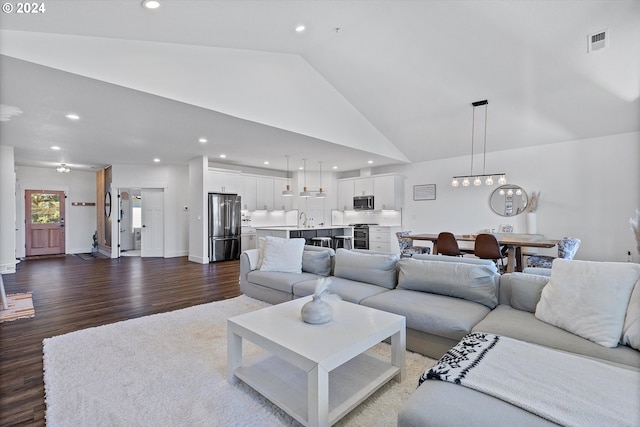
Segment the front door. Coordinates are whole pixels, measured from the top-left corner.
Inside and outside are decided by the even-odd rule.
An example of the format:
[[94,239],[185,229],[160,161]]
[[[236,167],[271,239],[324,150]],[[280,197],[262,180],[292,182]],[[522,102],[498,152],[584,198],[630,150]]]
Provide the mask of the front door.
[[65,193],[61,191],[33,190],[26,190],[25,195],[26,204],[25,207],[26,229],[26,256],[60,254],[65,254],[65,235],[64,231],[65,221]]

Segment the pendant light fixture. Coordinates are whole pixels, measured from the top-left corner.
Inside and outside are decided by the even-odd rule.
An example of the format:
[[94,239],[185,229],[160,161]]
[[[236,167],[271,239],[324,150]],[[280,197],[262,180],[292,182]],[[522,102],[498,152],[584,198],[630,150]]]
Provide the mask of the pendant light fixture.
[[312,193],[307,190],[306,170],[306,159],[303,159],[303,166],[304,180],[304,184],[303,191],[299,193],[299,196],[302,197],[307,198],[312,196]]
[[[498,184],[502,185],[506,184],[506,173],[486,174],[486,144],[487,124],[488,102],[486,99],[481,101],[472,102],[472,121],[471,144],[471,161],[470,174],[465,176],[454,176],[451,185],[454,187],[458,187],[460,183],[459,183],[458,179],[462,179],[462,186],[467,187],[473,182],[473,186],[481,186],[483,177],[485,179],[484,183],[488,186],[493,185],[494,181],[493,177],[498,175]],[[475,117],[475,109],[481,106],[485,106],[484,125],[483,158],[483,167],[482,174],[473,174],[474,152]]]
[[57,167],[56,166],[56,171],[60,173],[68,173],[71,171],[69,167],[66,166],[66,164],[62,163]]
[[290,197],[294,194],[290,187],[289,165],[289,155],[286,155],[286,176],[287,180],[286,189],[282,191],[282,196],[285,197]]
[[327,193],[323,192],[322,183],[322,161],[319,161],[320,168],[319,171],[320,184],[319,191],[316,195],[316,198],[321,199],[322,199],[326,198],[326,194]]

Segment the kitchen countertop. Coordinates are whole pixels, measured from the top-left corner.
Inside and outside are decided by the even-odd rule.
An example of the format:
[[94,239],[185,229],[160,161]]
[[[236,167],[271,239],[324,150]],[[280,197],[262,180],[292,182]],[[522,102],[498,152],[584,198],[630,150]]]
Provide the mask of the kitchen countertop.
[[336,229],[352,228],[353,227],[344,225],[342,226],[318,226],[310,228],[306,228],[294,226],[277,226],[257,227],[253,227],[257,230],[266,230],[289,231],[298,231],[313,230]]

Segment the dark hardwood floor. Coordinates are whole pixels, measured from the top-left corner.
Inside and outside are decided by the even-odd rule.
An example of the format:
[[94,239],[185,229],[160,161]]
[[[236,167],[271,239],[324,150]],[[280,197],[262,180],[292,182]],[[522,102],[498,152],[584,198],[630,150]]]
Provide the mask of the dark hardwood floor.
[[42,339],[82,329],[239,296],[239,261],[220,262],[204,265],[188,262],[186,257],[168,259],[127,257],[113,260],[109,259],[84,260],[77,256],[68,255],[58,258],[26,260],[17,265],[17,273],[3,276],[7,293],[33,292],[35,318],[0,323],[0,426],[44,425],[45,410],[42,353]]

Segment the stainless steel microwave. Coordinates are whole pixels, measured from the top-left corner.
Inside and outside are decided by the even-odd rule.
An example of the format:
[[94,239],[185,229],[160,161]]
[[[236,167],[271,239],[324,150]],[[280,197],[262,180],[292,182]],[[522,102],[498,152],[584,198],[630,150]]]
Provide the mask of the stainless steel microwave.
[[354,210],[374,210],[374,196],[370,195],[372,196],[355,196],[353,200],[353,206]]

